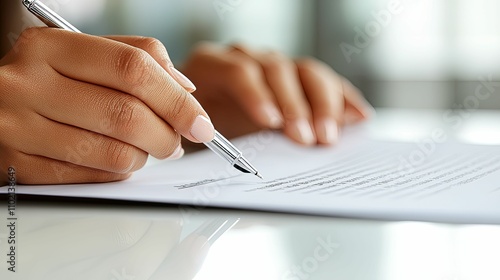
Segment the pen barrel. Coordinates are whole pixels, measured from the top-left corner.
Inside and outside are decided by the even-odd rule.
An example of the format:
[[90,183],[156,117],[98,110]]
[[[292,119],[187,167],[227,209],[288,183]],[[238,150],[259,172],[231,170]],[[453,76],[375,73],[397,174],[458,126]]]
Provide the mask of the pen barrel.
[[216,154],[229,162],[233,165],[241,158],[242,154],[237,148],[233,145],[224,137],[220,133],[216,131],[214,139],[210,142],[204,143],[206,146]]
[[[235,168],[245,173],[252,173],[262,178],[254,167],[243,157],[241,152],[217,131],[216,130],[214,138],[211,142],[203,143],[211,150],[222,158],[228,161]],[[55,27],[74,32],[81,33],[78,29],[65,20],[60,16],[45,5],[37,0],[23,0],[22,3],[30,12],[36,16],[49,27]]]
[[23,3],[26,8],[48,26],[51,27],[55,27],[79,33],[81,33],[79,30],[57,14],[49,8],[44,4],[37,0],[24,0]]

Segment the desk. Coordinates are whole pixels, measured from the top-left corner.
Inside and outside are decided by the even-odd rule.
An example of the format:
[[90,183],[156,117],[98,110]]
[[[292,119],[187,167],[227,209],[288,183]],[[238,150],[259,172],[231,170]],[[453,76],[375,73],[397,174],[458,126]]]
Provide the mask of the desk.
[[[477,225],[443,224],[403,221],[397,222],[334,218],[218,209],[209,209],[160,205],[62,201],[31,201],[19,199],[16,206],[18,220],[15,235],[17,248],[16,257],[16,273],[9,272],[5,261],[0,262],[0,279],[94,279],[101,280],[184,279],[333,279],[435,280],[500,279],[500,225]],[[425,138],[434,128],[443,128],[456,140],[487,144],[500,143],[500,112],[476,112],[463,118],[459,127],[443,119],[443,112],[379,110],[378,118],[367,126],[366,132],[383,139],[412,140]],[[5,260],[8,252],[7,203],[3,198],[0,203],[0,259]],[[224,220],[238,221],[233,228],[208,242],[210,229],[207,223]]]

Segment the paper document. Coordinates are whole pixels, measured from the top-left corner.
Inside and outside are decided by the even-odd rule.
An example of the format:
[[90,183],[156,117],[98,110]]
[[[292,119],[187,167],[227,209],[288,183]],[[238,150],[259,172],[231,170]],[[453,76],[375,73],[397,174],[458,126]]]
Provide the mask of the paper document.
[[127,181],[103,184],[45,186],[19,186],[16,192],[25,194],[156,202],[197,206],[197,208],[210,206],[334,216],[386,219],[484,223],[500,223],[500,146],[484,146],[455,143],[438,144],[431,142],[422,144],[378,141],[354,132],[347,131],[338,145],[329,148],[323,147],[304,148],[293,143],[278,133],[263,132],[238,139],[235,143],[264,176],[264,180],[260,180],[254,176],[240,173],[208,150],[190,155],[178,161],[166,162],[144,168]]

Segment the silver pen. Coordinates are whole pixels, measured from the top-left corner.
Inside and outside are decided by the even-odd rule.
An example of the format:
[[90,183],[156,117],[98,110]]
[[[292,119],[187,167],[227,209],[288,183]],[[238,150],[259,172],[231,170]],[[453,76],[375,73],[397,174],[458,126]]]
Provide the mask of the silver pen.
[[[242,172],[253,174],[262,179],[262,177],[256,169],[243,157],[242,152],[238,150],[235,146],[218,132],[215,130],[215,138],[210,142],[204,143],[205,145],[218,155],[229,162],[233,167]],[[80,31],[60,16],[38,0],[23,0],[23,5],[33,14],[48,26],[59,28],[70,31],[81,33]]]

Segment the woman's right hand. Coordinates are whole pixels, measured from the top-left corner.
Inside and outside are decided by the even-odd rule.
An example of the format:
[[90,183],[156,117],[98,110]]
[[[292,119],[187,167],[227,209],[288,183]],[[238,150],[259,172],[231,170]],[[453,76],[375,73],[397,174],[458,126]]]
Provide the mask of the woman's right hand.
[[190,93],[195,90],[194,85],[173,67],[165,48],[158,40],[140,37],[110,37],[106,38],[75,33],[51,28],[32,28],[24,31],[9,54],[0,61],[0,183],[6,183],[8,167],[15,167],[18,184],[50,184],[116,181],[128,178],[132,172],[143,167],[149,154],[157,158],[179,158],[184,153],[180,143],[181,135],[194,142],[208,142],[214,137],[214,129],[205,111]]

